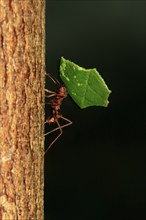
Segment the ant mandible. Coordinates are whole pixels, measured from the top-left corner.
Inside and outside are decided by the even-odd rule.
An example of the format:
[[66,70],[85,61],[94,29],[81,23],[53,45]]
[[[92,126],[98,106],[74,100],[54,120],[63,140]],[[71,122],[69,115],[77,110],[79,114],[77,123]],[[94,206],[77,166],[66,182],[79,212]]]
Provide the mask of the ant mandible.
[[[56,80],[56,81],[49,75],[51,74],[46,74],[56,85],[58,82],[59,86],[57,92],[54,92],[47,89],[45,89],[45,93],[46,91],[49,95],[45,96],[48,98],[54,97],[50,100],[51,114],[47,119],[45,123],[52,124],[57,124],[57,128],[54,129],[46,133],[45,136],[49,134],[58,130],[60,131],[56,138],[52,141],[45,152],[45,154],[62,134],[63,132],[62,128],[66,127],[72,124],[72,121],[64,117],[63,116],[60,111],[60,107],[62,103],[63,99],[67,97],[67,92],[65,86],[64,86]],[[68,123],[61,125],[60,126],[59,119],[62,119]]]

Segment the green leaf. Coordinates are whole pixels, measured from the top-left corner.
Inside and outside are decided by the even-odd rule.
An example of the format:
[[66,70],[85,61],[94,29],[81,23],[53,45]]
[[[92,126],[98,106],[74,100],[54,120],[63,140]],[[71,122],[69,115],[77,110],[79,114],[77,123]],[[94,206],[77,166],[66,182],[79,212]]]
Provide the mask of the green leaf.
[[85,108],[89,106],[102,106],[106,107],[108,104],[108,99],[109,95],[111,92],[108,88],[104,81],[95,68],[93,69],[86,69],[79,66],[72,62],[61,57],[60,70],[60,76],[65,85],[67,89],[68,93],[79,107],[81,108]]

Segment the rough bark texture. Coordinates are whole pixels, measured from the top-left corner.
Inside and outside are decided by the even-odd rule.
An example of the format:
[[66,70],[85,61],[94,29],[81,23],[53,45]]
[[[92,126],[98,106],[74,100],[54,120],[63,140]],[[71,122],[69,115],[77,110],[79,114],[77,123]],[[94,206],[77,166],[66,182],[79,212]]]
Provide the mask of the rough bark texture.
[[44,139],[43,135],[44,131],[44,0],[0,0],[0,220],[18,220],[43,219],[43,201],[44,175],[43,167],[44,163],[43,159],[44,155]]

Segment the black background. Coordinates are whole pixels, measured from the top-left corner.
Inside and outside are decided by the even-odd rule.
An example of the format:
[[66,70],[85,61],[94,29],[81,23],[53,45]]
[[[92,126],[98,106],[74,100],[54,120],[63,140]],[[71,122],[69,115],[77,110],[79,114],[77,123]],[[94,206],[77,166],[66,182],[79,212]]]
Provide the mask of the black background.
[[[145,1],[54,1],[46,0],[46,71],[51,73],[56,77],[58,77],[59,64],[61,55],[85,68],[96,68],[105,80],[109,88],[112,92],[109,99],[110,103],[108,108],[100,107],[92,107],[82,110],[77,107],[69,96],[63,103],[61,108],[63,115],[73,121],[73,125],[64,129],[63,135],[59,139],[48,152],[45,156],[45,219],[54,220],[88,220],[92,219],[99,220],[141,220],[146,219],[145,210],[146,205],[145,201],[146,197],[145,191],[146,187],[145,180],[146,127],[146,67],[145,63],[146,55],[146,6]],[[57,133],[46,137],[46,148]],[[52,82],[47,79],[46,87],[50,89]],[[49,116],[48,105],[46,111],[46,117]],[[52,128],[48,124],[47,131]]]

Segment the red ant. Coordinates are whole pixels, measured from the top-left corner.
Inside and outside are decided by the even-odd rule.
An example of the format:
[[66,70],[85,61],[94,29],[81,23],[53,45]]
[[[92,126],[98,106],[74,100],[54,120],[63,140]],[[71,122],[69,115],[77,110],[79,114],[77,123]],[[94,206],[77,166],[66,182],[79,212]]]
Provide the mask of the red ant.
[[[56,92],[55,92],[45,89],[46,92],[50,94],[51,95],[45,96],[49,98],[52,97],[54,98],[48,103],[46,104],[50,104],[51,110],[51,116],[47,118],[46,122],[44,123],[53,124],[57,123],[58,127],[54,129],[49,132],[46,133],[45,136],[55,131],[60,130],[60,132],[57,136],[50,144],[45,152],[46,153],[56,141],[62,134],[63,133],[62,128],[66,127],[72,124],[72,121],[64,117],[63,116],[60,112],[60,107],[62,103],[63,99],[67,97],[67,92],[65,86],[64,86],[56,80],[56,82],[49,74],[45,74],[56,84],[57,82],[59,85],[58,91]],[[59,120],[60,118],[66,121],[67,123],[63,125],[60,125]]]

